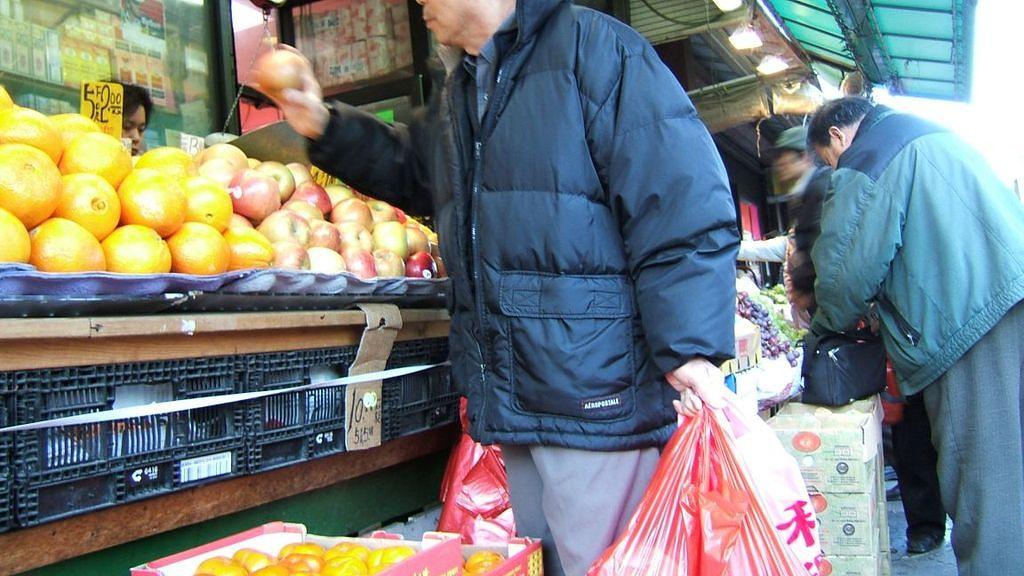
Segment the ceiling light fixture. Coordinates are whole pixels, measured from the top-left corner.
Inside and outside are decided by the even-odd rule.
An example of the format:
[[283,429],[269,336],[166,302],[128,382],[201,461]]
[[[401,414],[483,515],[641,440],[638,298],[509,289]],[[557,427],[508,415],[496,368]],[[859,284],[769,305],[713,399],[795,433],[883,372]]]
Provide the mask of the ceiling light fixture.
[[730,44],[737,50],[749,50],[761,47],[763,44],[761,37],[751,24],[749,24],[736,29],[729,37]]
[[764,57],[757,67],[758,72],[763,75],[772,75],[783,71],[789,68],[788,63],[783,59],[774,55],[769,55]]
[[713,0],[714,3],[720,11],[725,12],[731,12],[740,8],[743,6],[743,0]]

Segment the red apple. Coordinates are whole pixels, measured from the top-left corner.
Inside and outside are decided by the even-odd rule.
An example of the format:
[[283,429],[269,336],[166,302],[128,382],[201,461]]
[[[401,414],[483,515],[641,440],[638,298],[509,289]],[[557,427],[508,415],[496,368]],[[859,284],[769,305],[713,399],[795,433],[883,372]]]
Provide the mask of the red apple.
[[322,220],[314,220],[310,222],[311,233],[309,247],[322,247],[339,252],[341,251],[341,239],[339,230],[334,225]]
[[367,204],[371,211],[373,221],[375,225],[384,222],[398,221],[398,215],[396,209],[386,202],[379,200],[367,200]]
[[292,211],[302,216],[307,219],[307,221],[312,222],[315,220],[323,220],[323,216],[317,207],[305,201],[296,199],[291,199],[282,206],[283,209]]
[[404,263],[398,255],[391,251],[386,249],[375,249],[373,255],[378,277],[403,277],[405,273]]
[[374,226],[373,233],[373,243],[375,249],[385,249],[394,253],[403,260],[409,256],[409,249],[406,237],[405,227],[396,221],[390,222],[381,222]]
[[332,206],[330,198],[324,189],[318,184],[311,182],[306,182],[296,186],[295,190],[292,196],[292,200],[303,200],[317,207],[321,213],[321,218],[332,211]]
[[358,223],[368,230],[372,229],[374,225],[373,218],[369,208],[366,203],[355,198],[351,198],[343,201],[331,211],[330,219],[332,223],[339,224],[350,222]]
[[399,208],[395,208],[396,213],[397,221],[405,225],[409,219],[405,212]]
[[417,227],[413,227],[406,225],[405,231],[409,254],[414,254],[418,252],[429,252],[430,248],[428,239],[425,233]]
[[238,214],[233,213],[230,218],[227,229],[244,228],[254,228],[253,224],[246,218]]
[[373,254],[368,250],[355,247],[351,247],[344,250],[342,254],[346,264],[347,269],[358,277],[364,279],[371,279],[377,276],[376,264]]
[[333,208],[343,201],[354,197],[354,191],[349,187],[343,184],[332,184],[325,187],[324,188],[330,199]]
[[237,166],[227,159],[221,158],[213,158],[198,166],[198,174],[214,181],[226,188],[229,187],[234,179],[241,171]]
[[336,225],[340,233],[343,250],[350,248],[357,248],[370,252],[373,247],[372,235],[362,224],[354,222],[346,222]]
[[437,267],[436,263],[431,255],[424,251],[419,251],[411,255],[405,263],[405,273],[406,277],[415,278],[426,278],[428,279],[437,277]]
[[300,185],[306,182],[312,182],[313,180],[312,176],[308,167],[298,162],[287,163],[286,166],[292,173],[296,188]]
[[228,188],[229,193],[232,199],[234,212],[254,221],[259,222],[280,208],[280,200],[277,182],[272,178],[254,170],[246,169],[235,176]]
[[295,190],[295,183],[294,178],[291,172],[284,164],[274,161],[266,161],[259,164],[256,170],[270,176],[276,180],[278,184],[280,195],[280,201],[283,203],[287,201]]
[[307,250],[309,255],[311,271],[320,273],[335,274],[346,271],[346,266],[345,261],[342,256],[333,250],[322,247],[312,247]]
[[289,241],[282,241],[273,243],[275,255],[273,267],[278,268],[294,270],[308,270],[310,267],[310,260],[307,250],[295,242]]
[[293,242],[304,248],[309,245],[311,230],[310,226],[306,219],[298,214],[289,210],[278,210],[270,215],[259,225],[258,230],[273,243],[285,241]]
[[197,157],[197,164],[201,165],[207,162],[217,158],[225,160],[232,164],[238,170],[244,170],[249,168],[248,158],[242,150],[232,144],[226,143],[217,143],[203,150]]
[[254,64],[252,72],[252,79],[258,86],[261,91],[276,100],[280,100],[285,89],[301,90],[304,72],[308,66],[302,57],[290,50],[278,49],[273,49],[260,56]]

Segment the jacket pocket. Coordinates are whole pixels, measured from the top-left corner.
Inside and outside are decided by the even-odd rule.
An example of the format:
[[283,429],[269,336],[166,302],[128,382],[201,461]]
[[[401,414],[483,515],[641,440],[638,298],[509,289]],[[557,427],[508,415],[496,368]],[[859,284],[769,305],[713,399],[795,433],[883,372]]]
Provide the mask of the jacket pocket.
[[880,298],[879,304],[883,313],[882,320],[887,315],[891,318],[892,326],[897,334],[902,338],[904,342],[912,347],[917,347],[921,338],[921,333],[916,329],[912,325],[889,300],[885,298]]
[[513,399],[517,408],[523,412],[555,415],[591,420],[610,420],[629,416],[635,408],[633,340],[633,290],[627,277],[615,275],[571,276],[516,272],[506,272],[501,275],[500,308],[505,317]]

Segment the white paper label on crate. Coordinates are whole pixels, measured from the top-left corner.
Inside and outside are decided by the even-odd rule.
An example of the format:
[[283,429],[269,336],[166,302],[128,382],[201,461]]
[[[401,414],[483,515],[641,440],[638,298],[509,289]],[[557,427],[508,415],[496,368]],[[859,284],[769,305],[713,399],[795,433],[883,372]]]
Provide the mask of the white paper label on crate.
[[182,132],[180,135],[180,148],[189,154],[195,156],[205,148],[205,142],[204,138]]
[[228,474],[232,472],[232,452],[224,452],[216,454],[183,460],[181,463],[181,482],[186,483],[193,482],[217,476]]

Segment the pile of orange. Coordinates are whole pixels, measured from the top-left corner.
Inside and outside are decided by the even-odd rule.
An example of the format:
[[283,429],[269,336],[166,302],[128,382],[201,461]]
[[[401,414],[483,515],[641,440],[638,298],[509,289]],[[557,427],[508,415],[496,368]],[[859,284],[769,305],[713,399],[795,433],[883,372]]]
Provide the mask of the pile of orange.
[[415,550],[408,546],[395,546],[372,550],[356,542],[344,542],[328,549],[313,543],[297,543],[287,545],[281,549],[276,557],[261,551],[249,548],[240,549],[231,557],[219,556],[206,559],[196,568],[195,576],[294,576],[298,575],[321,576],[368,576],[377,574],[416,554]]

